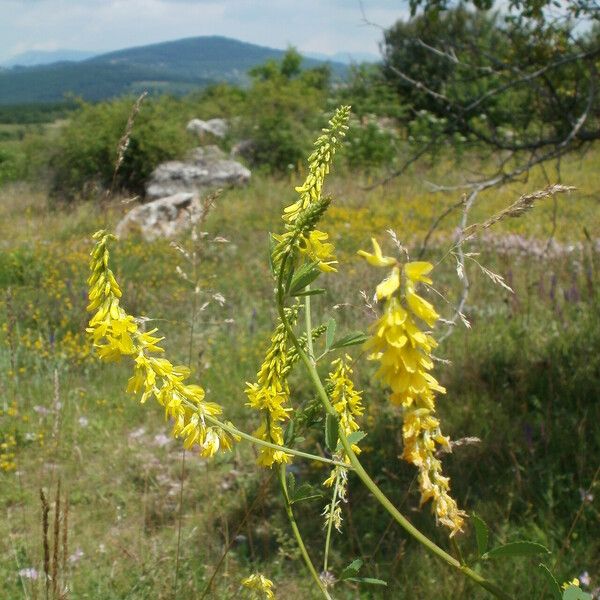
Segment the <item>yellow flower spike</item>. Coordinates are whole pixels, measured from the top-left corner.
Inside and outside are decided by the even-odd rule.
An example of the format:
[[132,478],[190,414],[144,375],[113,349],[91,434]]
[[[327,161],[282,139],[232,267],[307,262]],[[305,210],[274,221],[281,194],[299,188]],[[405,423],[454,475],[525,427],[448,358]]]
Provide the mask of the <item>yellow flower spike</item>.
[[173,437],[183,437],[186,449],[197,445],[204,456],[213,456],[218,450],[227,450],[232,446],[229,434],[205,426],[204,415],[217,416],[223,411],[218,404],[204,401],[205,392],[200,386],[183,384],[190,374],[190,369],[184,366],[174,366],[167,358],[157,358],[151,355],[165,352],[157,344],[163,339],[154,335],[157,329],[146,332],[140,331],[136,319],[128,314],[120,305],[121,290],[109,266],[109,253],[106,244],[115,237],[102,230],[93,235],[97,242],[91,254],[90,269],[91,275],[88,281],[90,286],[88,311],[94,312],[87,329],[99,358],[108,361],[120,360],[123,356],[133,358],[135,365],[134,372],[127,385],[127,392],[138,393],[143,390],[141,398],[142,403],[152,396],[164,407],[166,417],[174,420]]
[[375,238],[370,238],[374,249],[374,253],[372,254],[362,250],[358,250],[358,255],[364,257],[371,265],[379,267],[388,267],[397,264],[397,259],[390,257],[383,257],[381,249]]
[[400,272],[397,266],[392,269],[392,271],[389,276],[377,286],[376,291],[376,295],[379,300],[390,297],[399,288],[400,284]]
[[430,285],[434,282],[427,276],[432,270],[434,265],[428,262],[417,261],[404,264],[404,272],[407,278],[414,282],[422,282]]
[[[390,401],[402,410],[403,418],[402,434],[404,445],[402,457],[419,469],[419,484],[421,495],[421,504],[430,500],[437,522],[449,528],[451,537],[462,530],[465,515],[449,495],[449,479],[443,476],[441,462],[436,456],[437,450],[451,451],[449,439],[441,434],[439,419],[435,415],[435,394],[447,391],[429,372],[434,366],[431,353],[437,344],[431,336],[421,330],[412,315],[432,328],[439,316],[432,305],[415,292],[418,283],[432,284],[428,275],[434,267],[428,262],[414,262],[403,265],[402,294],[396,293],[401,284],[399,267],[395,265],[390,274],[377,288],[377,297],[385,302],[382,316],[372,327],[373,337],[364,345],[369,352],[368,360],[376,360],[381,364],[375,375],[392,389]],[[378,246],[374,243],[375,254],[359,253],[376,266],[385,266]]]
[[255,600],[277,600],[273,591],[273,582],[269,579],[259,573],[254,573],[241,581],[242,586],[252,591]]

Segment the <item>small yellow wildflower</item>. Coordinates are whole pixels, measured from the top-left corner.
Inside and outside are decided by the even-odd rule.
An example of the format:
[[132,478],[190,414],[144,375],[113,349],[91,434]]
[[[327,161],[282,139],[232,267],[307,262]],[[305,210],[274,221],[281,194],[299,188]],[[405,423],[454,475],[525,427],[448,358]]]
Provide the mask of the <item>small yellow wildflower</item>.
[[[364,414],[364,408],[362,404],[361,393],[355,389],[352,379],[353,371],[351,367],[352,360],[350,356],[346,355],[342,358],[337,359],[332,362],[333,369],[328,378],[328,382],[332,388],[330,395],[332,405],[335,409],[339,416],[339,427],[348,436],[360,429],[357,420]],[[329,477],[324,481],[324,485],[330,487],[335,486],[332,501],[325,508],[322,514],[325,518],[325,527],[331,519],[337,530],[341,532],[342,514],[340,501],[347,501],[347,471],[344,467],[336,466],[331,472]],[[343,449],[333,455],[335,459],[349,463],[349,459]],[[359,454],[361,450],[355,442],[351,446],[355,453]]]
[[[288,337],[284,324],[280,321],[271,337],[269,348],[257,376],[257,383],[247,383],[246,393],[248,397],[248,406],[261,412],[261,424],[253,435],[263,440],[282,446],[284,442],[282,423],[287,420],[292,409],[288,406],[290,393],[287,377],[290,367],[288,356]],[[260,446],[258,464],[265,467],[270,467],[275,463],[288,463],[292,456],[282,451]],[[290,309],[286,309],[288,321],[294,322],[297,316],[298,306]]]
[[325,272],[334,272],[337,270],[333,265],[337,264],[337,260],[335,260],[334,248],[333,244],[327,242],[328,238],[328,234],[318,230],[313,230],[306,236],[301,237],[298,247],[301,253],[307,256],[309,260],[318,263],[319,269]]
[[275,600],[276,598],[273,589],[273,582],[261,574],[255,573],[242,580],[242,586],[252,591],[252,597],[256,600]]
[[566,582],[562,584],[562,589],[565,590],[569,588],[571,586],[578,588],[580,587],[580,582],[578,578],[575,578],[569,582]]
[[183,438],[186,449],[197,446],[203,456],[211,457],[219,450],[231,449],[232,438],[220,428],[206,425],[205,417],[221,415],[222,409],[218,404],[205,401],[205,390],[199,386],[185,383],[191,372],[187,367],[173,365],[169,360],[151,355],[163,353],[163,349],[157,345],[163,339],[154,335],[156,329],[146,332],[141,331],[135,318],[127,314],[120,304],[122,293],[109,265],[108,243],[115,238],[104,230],[94,234],[96,244],[91,254],[90,268],[92,273],[88,281],[90,287],[88,311],[94,312],[87,329],[100,360],[117,361],[124,356],[132,358],[135,364],[133,376],[129,380],[126,391],[137,394],[142,390],[141,403],[153,396],[164,408],[166,417],[173,421],[173,436]]
[[437,520],[451,530],[451,536],[461,530],[465,515],[449,495],[449,479],[443,476],[441,462],[436,456],[437,448],[451,452],[449,439],[441,433],[440,422],[435,415],[435,394],[447,391],[429,372],[433,367],[431,352],[438,345],[428,332],[421,330],[418,323],[423,322],[432,328],[439,317],[432,304],[417,294],[416,290],[418,283],[432,284],[429,274],[434,267],[428,262],[409,262],[400,267],[394,259],[384,257],[378,244],[373,240],[374,253],[358,252],[371,264],[381,267],[392,267],[391,273],[377,288],[377,298],[385,301],[382,315],[372,327],[373,335],[365,346],[370,352],[368,359],[380,361],[377,377],[391,387],[390,401],[403,409],[403,458],[418,468],[422,504],[431,499]]
[[378,243],[375,238],[370,238],[374,249],[373,255],[362,250],[358,251],[358,254],[366,259],[371,265],[379,267],[385,267],[394,266],[397,262],[396,258],[390,257],[384,257],[382,253],[381,249]]

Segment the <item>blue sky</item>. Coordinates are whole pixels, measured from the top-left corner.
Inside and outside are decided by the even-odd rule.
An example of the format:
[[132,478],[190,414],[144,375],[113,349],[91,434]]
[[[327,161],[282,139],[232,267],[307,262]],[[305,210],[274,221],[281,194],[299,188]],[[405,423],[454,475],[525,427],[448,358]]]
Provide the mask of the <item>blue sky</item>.
[[[277,48],[293,45],[302,51],[331,54],[341,51],[353,53],[377,53],[382,34],[378,27],[364,23],[359,0],[0,0],[0,62],[28,50],[72,49],[90,51],[105,51],[199,35],[222,35]],[[406,2],[395,0],[363,0],[362,5],[369,20],[383,27],[388,27],[407,13]]]

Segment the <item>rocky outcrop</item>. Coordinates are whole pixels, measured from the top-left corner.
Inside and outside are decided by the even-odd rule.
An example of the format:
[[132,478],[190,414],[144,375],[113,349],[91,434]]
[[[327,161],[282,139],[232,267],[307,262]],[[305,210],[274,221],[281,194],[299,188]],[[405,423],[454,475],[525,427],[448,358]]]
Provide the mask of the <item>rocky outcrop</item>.
[[119,222],[115,230],[116,234],[121,238],[131,234],[140,234],[147,242],[160,238],[172,238],[178,235],[200,217],[203,209],[197,193],[182,192],[138,206],[127,213],[123,219]]
[[208,133],[218,138],[224,138],[227,134],[229,126],[226,120],[220,118],[216,118],[205,121],[196,118],[191,120],[187,125],[186,130],[191,133],[197,134],[201,137]]
[[149,199],[161,198],[182,192],[190,192],[201,195],[216,188],[233,186],[245,184],[250,178],[251,174],[249,170],[238,162],[227,158],[225,154],[216,146],[205,146],[193,150],[187,161],[171,161],[161,164],[154,170],[146,187],[146,194]]

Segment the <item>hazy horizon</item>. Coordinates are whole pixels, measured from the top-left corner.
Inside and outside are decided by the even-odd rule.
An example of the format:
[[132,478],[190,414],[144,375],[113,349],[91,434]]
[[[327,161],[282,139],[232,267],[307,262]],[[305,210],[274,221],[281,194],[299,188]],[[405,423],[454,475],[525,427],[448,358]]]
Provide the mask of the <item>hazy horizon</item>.
[[[306,0],[302,3],[292,0],[33,0],[26,1],[0,0],[0,64],[28,51],[52,51],[69,49],[99,54],[116,50],[198,36],[219,35],[274,48],[293,46],[303,53],[317,53],[331,55],[341,52],[351,54],[377,54],[382,34],[381,27],[388,27],[407,13],[393,0],[365,0],[361,3],[357,0]],[[364,21],[363,9],[369,21],[377,25],[368,24]]]

